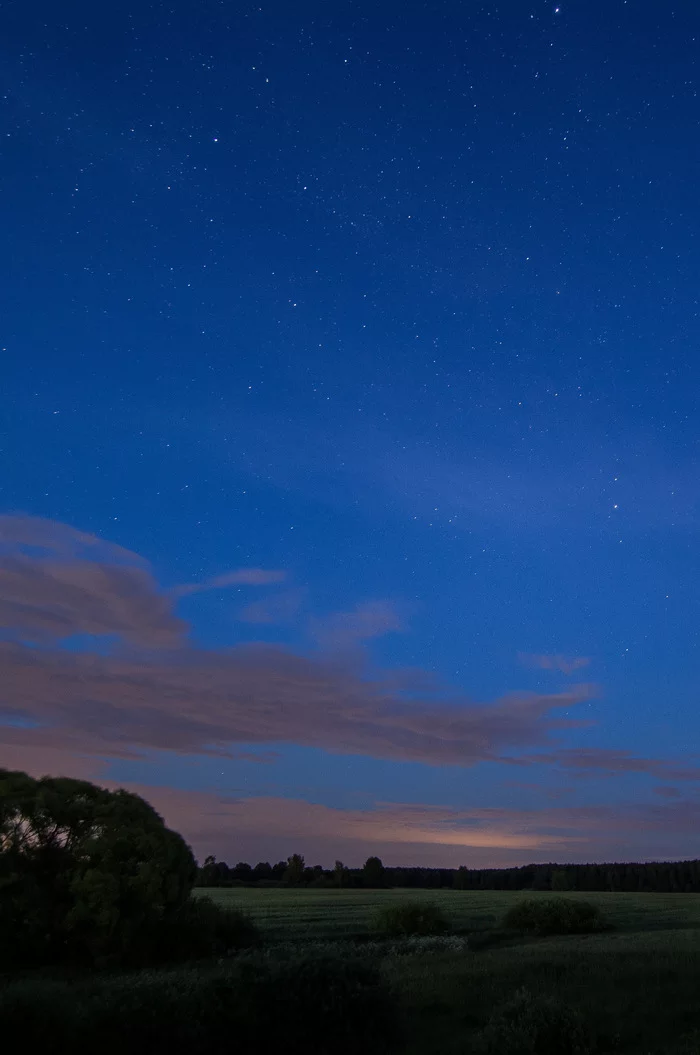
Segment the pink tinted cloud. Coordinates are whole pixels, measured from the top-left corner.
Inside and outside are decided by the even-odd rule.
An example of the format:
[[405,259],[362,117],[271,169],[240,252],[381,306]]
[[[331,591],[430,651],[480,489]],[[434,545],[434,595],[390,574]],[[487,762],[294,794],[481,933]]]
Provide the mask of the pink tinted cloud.
[[[274,761],[272,751],[250,751],[249,744],[298,743],[337,752],[439,765],[471,765],[481,761],[554,765],[575,775],[643,773],[665,781],[698,779],[698,769],[670,761],[636,758],[628,752],[593,749],[561,749],[532,753],[576,721],[559,715],[592,694],[586,685],[555,694],[511,693],[487,705],[447,694],[425,671],[396,671],[370,676],[360,664],[292,654],[276,647],[208,651],[192,647],[148,567],[137,555],[65,526],[24,518],[0,518],[0,612],[13,639],[0,644],[3,697],[12,704],[12,723],[0,727],[0,764],[28,770],[98,777],[115,758],[138,757],[152,749],[209,757],[216,753],[258,762]],[[349,811],[273,798],[239,800],[171,789],[144,789],[174,826],[182,828],[198,848],[234,846],[234,856],[279,855],[280,840],[312,856],[366,856],[380,847],[387,863],[520,863],[544,856],[566,859],[680,856],[700,820],[699,804],[678,801],[637,808],[551,808],[536,811],[472,810],[396,805]],[[399,618],[387,602],[375,602],[336,617],[341,640],[357,642],[398,628]],[[55,644],[75,633],[107,634],[153,649],[149,652],[124,649],[106,655],[62,649]],[[655,792],[666,799],[678,795],[667,784]],[[40,638],[40,648],[25,643]]]
[[251,602],[239,611],[238,618],[243,622],[259,625],[276,625],[288,623],[294,621],[298,615],[304,599],[304,592],[300,590],[285,591]]
[[[381,758],[464,765],[498,757],[500,751],[546,743],[552,733],[571,723],[556,714],[588,697],[589,690],[581,685],[559,694],[514,693],[486,706],[457,696],[446,704],[443,689],[430,693],[429,680],[419,673],[366,677],[357,665],[301,656],[271,647],[208,651],[192,647],[147,566],[134,555],[64,526],[23,518],[4,518],[1,524],[3,549],[0,582],[0,612],[14,639],[0,643],[4,693],[20,720],[3,727],[5,745],[64,748],[72,753],[116,757],[154,748],[183,752],[228,753],[236,744],[286,742]],[[361,640],[397,629],[402,624],[393,605],[377,600],[330,618],[331,636],[336,643]],[[51,647],[52,642],[78,633],[113,634],[124,642],[150,646],[151,652],[120,650],[105,655]],[[262,581],[248,569],[227,575],[226,580]],[[42,648],[28,647],[27,639],[42,634]]]
[[404,630],[404,623],[394,603],[387,600],[374,600],[357,605],[353,610],[333,613],[322,619],[313,620],[311,628],[314,636],[325,648],[336,649],[350,648],[363,641],[380,637],[392,632]]
[[62,746],[68,750],[101,755],[126,755],[153,747],[181,752],[227,753],[233,744],[286,742],[379,758],[464,765],[497,758],[502,750],[530,747],[547,741],[565,722],[556,715],[590,696],[585,686],[556,694],[510,694],[491,704],[477,704],[462,698],[449,703],[429,697],[408,700],[379,679],[370,679],[326,661],[299,656],[271,647],[242,648],[218,652],[187,648],[142,656],[119,654],[107,656],[27,647],[7,643],[0,646],[4,693],[28,727],[19,724],[2,729],[4,742]]
[[536,781],[525,781],[509,780],[502,783],[504,787],[521,789],[536,792],[553,801],[561,800],[574,793],[575,789],[571,787],[560,786],[556,787]]
[[136,555],[68,527],[25,517],[0,517],[0,628],[15,638],[46,644],[80,634],[121,637],[134,644],[149,648],[175,647],[187,627],[173,612],[170,600],[159,589],[145,562]]
[[104,541],[96,536],[80,531],[65,523],[24,515],[0,515],[0,553],[22,551],[28,546],[37,557],[53,556],[71,560],[81,557],[97,560],[109,559],[113,562],[123,561],[129,564],[145,565],[145,561],[136,554],[113,543]]
[[566,675],[570,675],[590,665],[590,659],[586,657],[572,657],[561,654],[533,654],[520,652],[518,656],[520,662],[527,666],[534,667],[539,669],[557,671]]
[[[233,753],[239,744],[295,743],[338,752],[430,764],[471,765],[485,760],[553,765],[578,774],[646,773],[663,781],[698,780],[700,769],[668,761],[636,758],[628,752],[581,748],[531,754],[533,748],[545,746],[556,733],[579,723],[559,714],[590,697],[591,688],[582,684],[555,694],[512,693],[486,705],[456,695],[446,702],[444,689],[420,671],[366,675],[359,663],[335,663],[326,658],[295,655],[275,646],[209,651],[192,647],[183,633],[187,626],[176,618],[145,563],[134,554],[67,527],[30,518],[0,518],[0,621],[15,639],[0,643],[4,695],[20,720],[2,727],[5,749],[61,749],[76,757],[124,757],[153,748],[188,753]],[[351,642],[385,633],[402,625],[394,607],[387,602],[372,602],[330,618],[331,640]],[[77,633],[112,635],[152,650],[148,653],[122,650],[106,655],[55,648],[52,644]],[[41,647],[28,647],[31,639],[40,639]]]
[[239,798],[213,791],[182,791],[171,788],[128,785],[151,802],[170,825],[183,833],[201,859],[210,853],[227,860],[276,860],[301,851],[310,862],[330,865],[339,857],[352,865],[360,865],[369,855],[379,853],[387,866],[412,864],[479,867],[523,865],[538,860],[568,862],[598,860],[656,860],[688,856],[688,846],[700,823],[700,803],[687,801],[657,805],[577,807],[551,806],[537,811],[502,808],[458,808],[418,804],[378,803],[367,809],[341,809],[303,800],[274,797]]
[[614,776],[626,773],[648,774],[665,780],[700,780],[700,767],[669,760],[638,757],[627,751],[614,749],[592,748],[563,748],[551,753],[544,753],[526,757],[522,761],[548,764],[585,775],[603,775]]
[[329,865],[340,856],[348,863],[361,864],[368,855],[380,852],[385,864],[437,864],[486,863],[500,857],[507,862],[523,863],[538,857],[566,856],[584,840],[568,818],[559,826],[548,816],[550,831],[538,832],[536,815],[495,810],[468,811],[441,807],[395,803],[379,803],[369,809],[340,809],[302,800],[277,797],[236,798],[213,792],[185,792],[170,788],[129,785],[152,803],[170,825],[182,833],[201,859],[211,852],[220,858],[280,859],[294,852],[304,853],[310,861],[320,860]]
[[206,591],[221,589],[236,585],[255,586],[263,586],[280,583],[286,579],[286,573],[282,570],[266,569],[251,567],[249,568],[241,568],[221,574],[198,583],[183,584],[175,587],[170,591],[173,596],[185,596]]
[[[588,697],[590,691],[581,685],[559,694],[512,694],[485,706],[460,697],[445,704],[443,689],[430,692],[430,679],[419,672],[369,677],[350,664],[296,655],[273,647],[207,651],[192,647],[146,566],[127,551],[119,551],[62,525],[6,518],[2,525],[6,546],[0,592],[6,626],[15,632],[15,640],[0,643],[4,693],[20,720],[2,728],[5,748],[60,748],[76,756],[123,757],[153,748],[186,753],[230,753],[238,744],[286,742],[381,758],[464,765],[498,757],[500,751],[543,745],[555,731],[568,725],[557,713]],[[336,641],[375,636],[398,626],[398,616],[387,602],[373,602],[335,618]],[[149,653],[121,650],[104,655],[50,647],[52,641],[80,632],[118,635],[126,643],[173,646]],[[27,647],[28,632],[47,635],[40,648]],[[39,557],[29,547],[42,547]]]

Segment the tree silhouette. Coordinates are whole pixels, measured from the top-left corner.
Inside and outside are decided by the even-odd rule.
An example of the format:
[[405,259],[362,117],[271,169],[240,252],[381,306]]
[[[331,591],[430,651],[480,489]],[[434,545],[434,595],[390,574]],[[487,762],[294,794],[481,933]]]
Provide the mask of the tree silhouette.
[[363,868],[363,885],[372,888],[379,888],[384,886],[386,881],[385,872],[381,859],[375,856],[372,856],[367,859]]
[[300,885],[304,877],[305,861],[303,856],[299,854],[294,854],[288,858],[286,870],[284,874],[284,882],[288,885]]
[[111,792],[85,781],[45,777],[37,781],[25,773],[0,770],[0,964],[48,963],[66,960],[88,964],[118,963],[129,956],[152,928],[177,915],[187,901],[196,875],[196,865],[189,847],[178,834],[167,829],[157,812],[139,796],[122,790]]

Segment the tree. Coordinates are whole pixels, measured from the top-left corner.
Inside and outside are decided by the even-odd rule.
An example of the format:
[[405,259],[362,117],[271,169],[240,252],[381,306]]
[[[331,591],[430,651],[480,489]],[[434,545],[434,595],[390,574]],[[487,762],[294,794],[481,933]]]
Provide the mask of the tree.
[[272,874],[272,879],[275,881],[282,881],[288,866],[287,862],[283,861],[280,861],[273,865],[271,870]]
[[384,886],[386,881],[385,870],[381,859],[375,856],[372,856],[367,859],[363,868],[363,885],[367,887],[372,887],[379,888]]
[[232,872],[232,878],[233,878],[242,882],[253,882],[253,869],[247,862],[238,862]]
[[337,886],[340,887],[346,886],[349,878],[349,871],[340,860],[336,860],[333,872],[334,881]]
[[571,874],[567,869],[556,869],[552,872],[551,881],[551,887],[552,891],[569,891],[573,889],[573,882]]
[[469,889],[469,869],[465,866],[459,866],[458,870],[453,876],[453,885],[455,889]]
[[192,851],[178,834],[166,828],[160,815],[140,797],[123,790],[111,792],[85,781],[46,777],[36,780],[25,773],[0,769],[0,961],[7,966],[66,961],[88,964],[117,963],[126,959],[153,928],[176,916],[187,901],[197,873]]
[[211,855],[206,857],[203,865],[198,871],[196,885],[200,887],[219,887],[227,884],[229,880],[229,868],[225,862],[217,862],[215,857]]
[[290,885],[300,885],[303,879],[304,873],[305,863],[303,855],[295,854],[288,858],[287,867],[284,874],[284,882]]

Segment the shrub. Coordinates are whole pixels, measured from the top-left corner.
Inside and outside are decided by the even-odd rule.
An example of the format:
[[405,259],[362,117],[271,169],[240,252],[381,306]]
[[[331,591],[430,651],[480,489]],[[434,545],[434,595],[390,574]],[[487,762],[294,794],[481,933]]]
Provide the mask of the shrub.
[[204,976],[195,971],[177,972],[147,972],[106,980],[89,992],[81,993],[84,1029],[77,1039],[77,1048],[81,1055],[92,1047],[103,1055],[122,1055],[126,1051],[132,1055],[188,1055],[194,1050],[220,1051],[221,1022],[215,1011],[215,1001]]
[[251,947],[259,943],[260,937],[258,929],[249,917],[238,909],[221,907],[205,896],[188,899],[177,914],[159,921],[142,935],[140,947],[136,949],[131,961],[133,965],[159,964],[220,957]]
[[40,1052],[44,1055],[64,1055],[75,1050],[74,1038],[79,1035],[84,1024],[80,1012],[80,1007],[68,985],[40,980],[31,980],[16,983],[7,989],[0,990],[0,1020],[3,1024],[3,1035],[10,1045],[10,1038],[15,1036],[17,1048],[27,1052]]
[[4,1036],[21,1037],[23,1049],[53,1055],[69,1051],[74,1055],[124,1055],[188,1055],[197,1050],[209,1055],[229,1055],[234,1048],[243,1055],[258,1051],[283,1050],[291,1055],[308,1055],[309,1051],[339,1055],[355,1055],[357,1049],[376,1054],[390,1050],[397,1033],[394,1001],[377,970],[356,960],[321,957],[272,963],[255,954],[241,958],[226,969],[163,971],[147,971],[101,979],[88,985],[38,982],[11,985],[0,991],[0,1016]]
[[563,898],[529,899],[517,903],[509,909],[503,920],[503,926],[509,929],[542,936],[547,935],[593,933],[608,929],[608,925],[598,907],[588,902]]
[[591,1036],[580,1014],[575,1010],[553,999],[533,995],[526,990],[519,990],[513,998],[496,1012],[481,1035],[481,1050],[487,1055],[589,1055],[593,1050]]
[[406,902],[385,906],[376,913],[374,920],[375,931],[386,937],[426,936],[443,934],[448,928],[448,923],[441,909],[435,904],[420,901],[416,902]]
[[696,1029],[682,1036],[674,1047],[664,1047],[664,1055],[697,1055],[700,1051],[700,1030]]
[[263,992],[262,1013],[267,1024],[271,1013],[279,1020],[277,1041],[280,1046],[294,1053],[354,1053],[358,1051],[383,1052],[389,1049],[396,1038],[397,1024],[394,1001],[377,968],[357,960],[325,956],[282,963],[271,968],[269,986]]

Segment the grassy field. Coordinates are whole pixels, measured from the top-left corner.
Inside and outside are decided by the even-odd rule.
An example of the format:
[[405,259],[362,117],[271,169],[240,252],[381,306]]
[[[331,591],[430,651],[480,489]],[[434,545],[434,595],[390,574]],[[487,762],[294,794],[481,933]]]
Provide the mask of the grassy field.
[[[422,900],[440,905],[457,932],[485,931],[497,925],[509,906],[524,897],[552,897],[551,893],[533,893],[494,891],[477,892],[442,890],[344,890],[225,888],[209,888],[195,891],[221,904],[234,906],[247,912],[269,940],[312,940],[359,939],[371,935],[373,915],[380,906],[403,900]],[[597,903],[614,925],[616,934],[605,936],[605,941],[618,942],[625,936],[644,934],[647,941],[653,941],[653,933],[663,944],[665,932],[673,931],[674,940],[681,940],[681,931],[689,942],[697,941],[700,949],[700,895],[685,894],[569,893],[562,896]]]
[[497,926],[508,906],[523,897],[552,897],[548,895],[500,892],[241,889],[200,891],[220,902],[243,908],[253,917],[268,940],[305,942],[369,938],[373,913],[381,905],[403,899],[440,903],[456,931],[474,935],[474,948],[458,954],[453,952],[387,957],[382,967],[401,997],[408,1026],[406,1051],[418,1055],[449,1055],[470,1052],[472,1040],[492,1009],[520,987],[555,997],[581,1010],[596,1032],[600,1055],[700,1055],[700,895],[626,894],[566,894],[598,904],[616,929],[608,933],[541,939],[498,938]]

